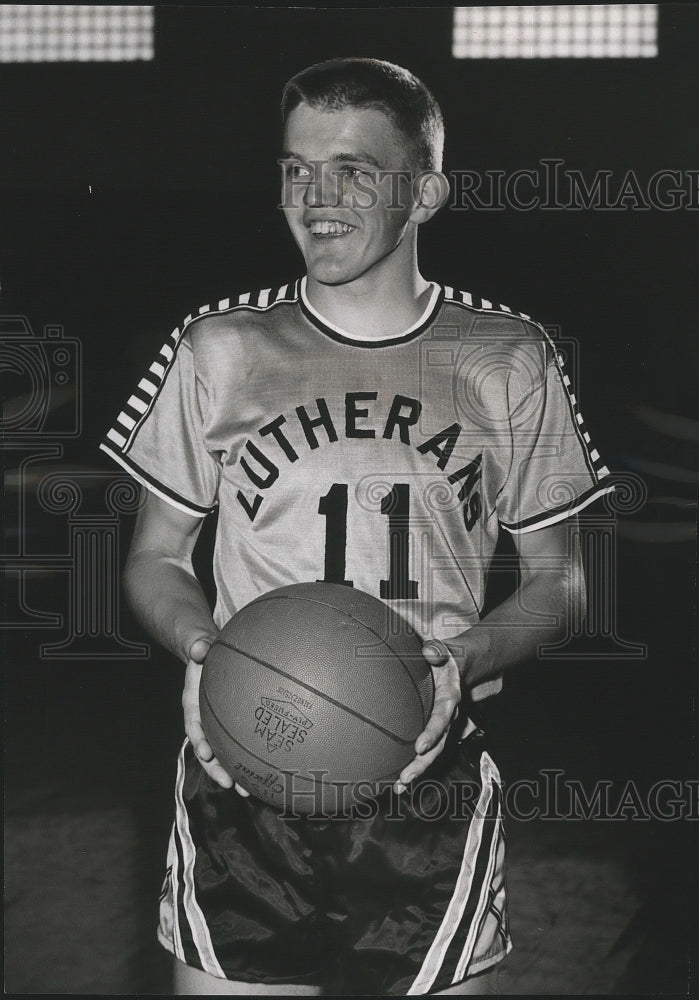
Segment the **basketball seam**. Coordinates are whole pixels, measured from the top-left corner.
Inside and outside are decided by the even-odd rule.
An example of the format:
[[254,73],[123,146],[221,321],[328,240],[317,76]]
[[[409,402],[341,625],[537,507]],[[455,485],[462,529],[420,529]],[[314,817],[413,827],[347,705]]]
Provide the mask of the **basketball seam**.
[[[230,739],[240,748],[262,764],[272,768],[279,772],[290,776],[299,775],[304,777],[300,771],[293,769],[286,769],[273,763],[270,758],[264,758],[255,753],[232,735],[217,714],[213,706],[206,690],[204,688],[203,693],[210,711],[217,723]],[[401,769],[397,769],[377,778],[367,779],[360,779],[347,783],[353,785],[366,781],[373,783],[386,780],[391,780],[400,773]],[[321,779],[321,784],[326,784],[325,780]]]
[[[398,651],[393,648],[389,643],[370,626],[363,622],[345,609],[341,609],[332,604],[309,597],[298,597],[291,595],[278,595],[274,596],[270,594],[259,597],[248,606],[275,600],[294,600],[317,604],[345,614],[354,622],[373,635],[391,651],[401,665],[413,686],[423,714],[423,726],[428,721],[424,716],[424,708],[419,688]],[[432,707],[434,703],[434,681],[432,677]],[[384,605],[389,611],[393,611],[388,605]]]
[[407,746],[413,743],[414,739],[403,739],[350,707],[322,692],[279,667],[263,660],[253,654],[222,639],[217,639],[211,646],[222,645],[241,655],[246,657],[302,687],[316,696],[347,712],[361,721],[371,726],[388,737],[401,746]]

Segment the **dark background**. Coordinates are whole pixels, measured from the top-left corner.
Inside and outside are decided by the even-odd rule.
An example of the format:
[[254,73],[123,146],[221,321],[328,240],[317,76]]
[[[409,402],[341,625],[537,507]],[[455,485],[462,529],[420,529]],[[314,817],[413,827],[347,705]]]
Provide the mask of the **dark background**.
[[[277,203],[278,105],[282,82],[303,66],[335,55],[370,55],[405,64],[428,82],[442,105],[447,126],[447,169],[535,169],[543,157],[559,157],[573,170],[612,170],[617,181],[631,168],[642,181],[658,169],[695,170],[698,16],[696,5],[661,5],[658,59],[468,61],[450,58],[452,8],[326,10],[158,7],[153,63],[1,66],[3,189],[0,310],[3,316],[26,315],[38,336],[46,323],[59,324],[82,344],[80,435],[59,438],[65,403],[46,417],[64,449],[60,462],[44,461],[38,472],[107,469],[97,444],[170,330],[198,305],[246,290],[283,284],[303,271]],[[579,343],[578,394],[593,441],[613,471],[644,481],[648,500],[616,516],[616,636],[648,647],[645,658],[615,659],[616,641],[602,645],[599,659],[548,661],[523,668],[484,712],[506,780],[552,766],[584,779],[634,780],[642,790],[659,778],[687,778],[692,766],[692,597],[696,495],[696,423],[661,432],[648,424],[647,409],[687,418],[695,416],[696,212],[688,211],[444,211],[422,231],[422,273],[531,314]],[[90,803],[130,801],[138,818],[141,882],[149,894],[157,893],[170,814],[170,785],[180,730],[181,667],[153,647],[148,659],[72,660],[41,654],[42,643],[61,641],[66,625],[39,629],[19,613],[8,635],[6,776],[8,810],[49,815]],[[676,823],[628,824],[628,858],[644,900],[634,932],[644,942],[619,991],[684,992],[693,877],[688,828]],[[66,520],[39,508],[30,476],[21,491],[8,477],[7,551],[43,554],[66,550]],[[41,611],[69,615],[66,573],[39,566],[26,580],[25,602]],[[121,634],[134,643],[145,639],[123,608]],[[8,398],[30,391],[20,372],[8,377]],[[151,968],[135,979],[146,993],[160,974]],[[121,519],[121,549],[128,541],[131,518]],[[143,913],[144,941],[153,921],[148,902]],[[25,452],[10,452],[11,473]],[[601,503],[588,516],[611,517]]]

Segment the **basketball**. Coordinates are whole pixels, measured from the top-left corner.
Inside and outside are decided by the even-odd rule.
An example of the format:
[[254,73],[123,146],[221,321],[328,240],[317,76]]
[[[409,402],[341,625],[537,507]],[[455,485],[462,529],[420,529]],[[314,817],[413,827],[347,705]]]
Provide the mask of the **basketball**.
[[217,758],[235,781],[257,798],[294,813],[332,815],[372,799],[389,786],[415,754],[414,743],[431,714],[434,692],[432,672],[422,653],[422,641],[406,621],[380,600],[353,587],[324,583],[304,583],[282,587],[257,598],[233,616],[212,645],[204,663],[200,687],[200,706],[203,729]]

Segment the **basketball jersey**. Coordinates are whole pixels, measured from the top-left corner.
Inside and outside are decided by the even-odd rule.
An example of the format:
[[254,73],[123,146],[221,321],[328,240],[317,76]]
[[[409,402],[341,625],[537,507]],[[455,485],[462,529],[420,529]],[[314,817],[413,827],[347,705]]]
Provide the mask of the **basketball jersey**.
[[[101,447],[145,486],[181,510],[201,518],[219,507],[213,571],[218,595],[213,618],[220,628],[236,611],[261,594],[287,584],[322,580],[357,587],[393,605],[423,637],[448,639],[474,625],[480,618],[488,569],[501,528],[514,534],[535,530],[567,518],[613,487],[585,428],[555,348],[541,327],[524,315],[434,283],[430,301],[420,321],[398,336],[361,340],[323,319],[307,300],[305,278],[279,289],[250,293],[199,310],[174,331],[128,401]],[[491,682],[481,686],[480,697],[497,689]]]

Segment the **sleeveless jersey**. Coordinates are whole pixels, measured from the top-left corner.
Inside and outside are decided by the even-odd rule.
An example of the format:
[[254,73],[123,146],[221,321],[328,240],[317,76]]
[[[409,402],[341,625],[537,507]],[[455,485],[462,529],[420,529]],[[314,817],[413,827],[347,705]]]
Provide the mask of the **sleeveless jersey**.
[[[100,446],[140,482],[179,509],[198,517],[219,509],[214,565],[217,599],[213,618],[220,628],[237,610],[263,593],[285,584],[322,580],[356,586],[392,604],[423,637],[451,638],[479,621],[487,574],[500,527],[516,535],[565,519],[614,487],[590,440],[555,349],[544,330],[525,315],[434,283],[430,303],[419,322],[397,337],[361,340],[326,322],[309,303],[302,279],[280,289],[249,293],[200,309],[172,333]],[[498,687],[481,685],[481,697]]]

